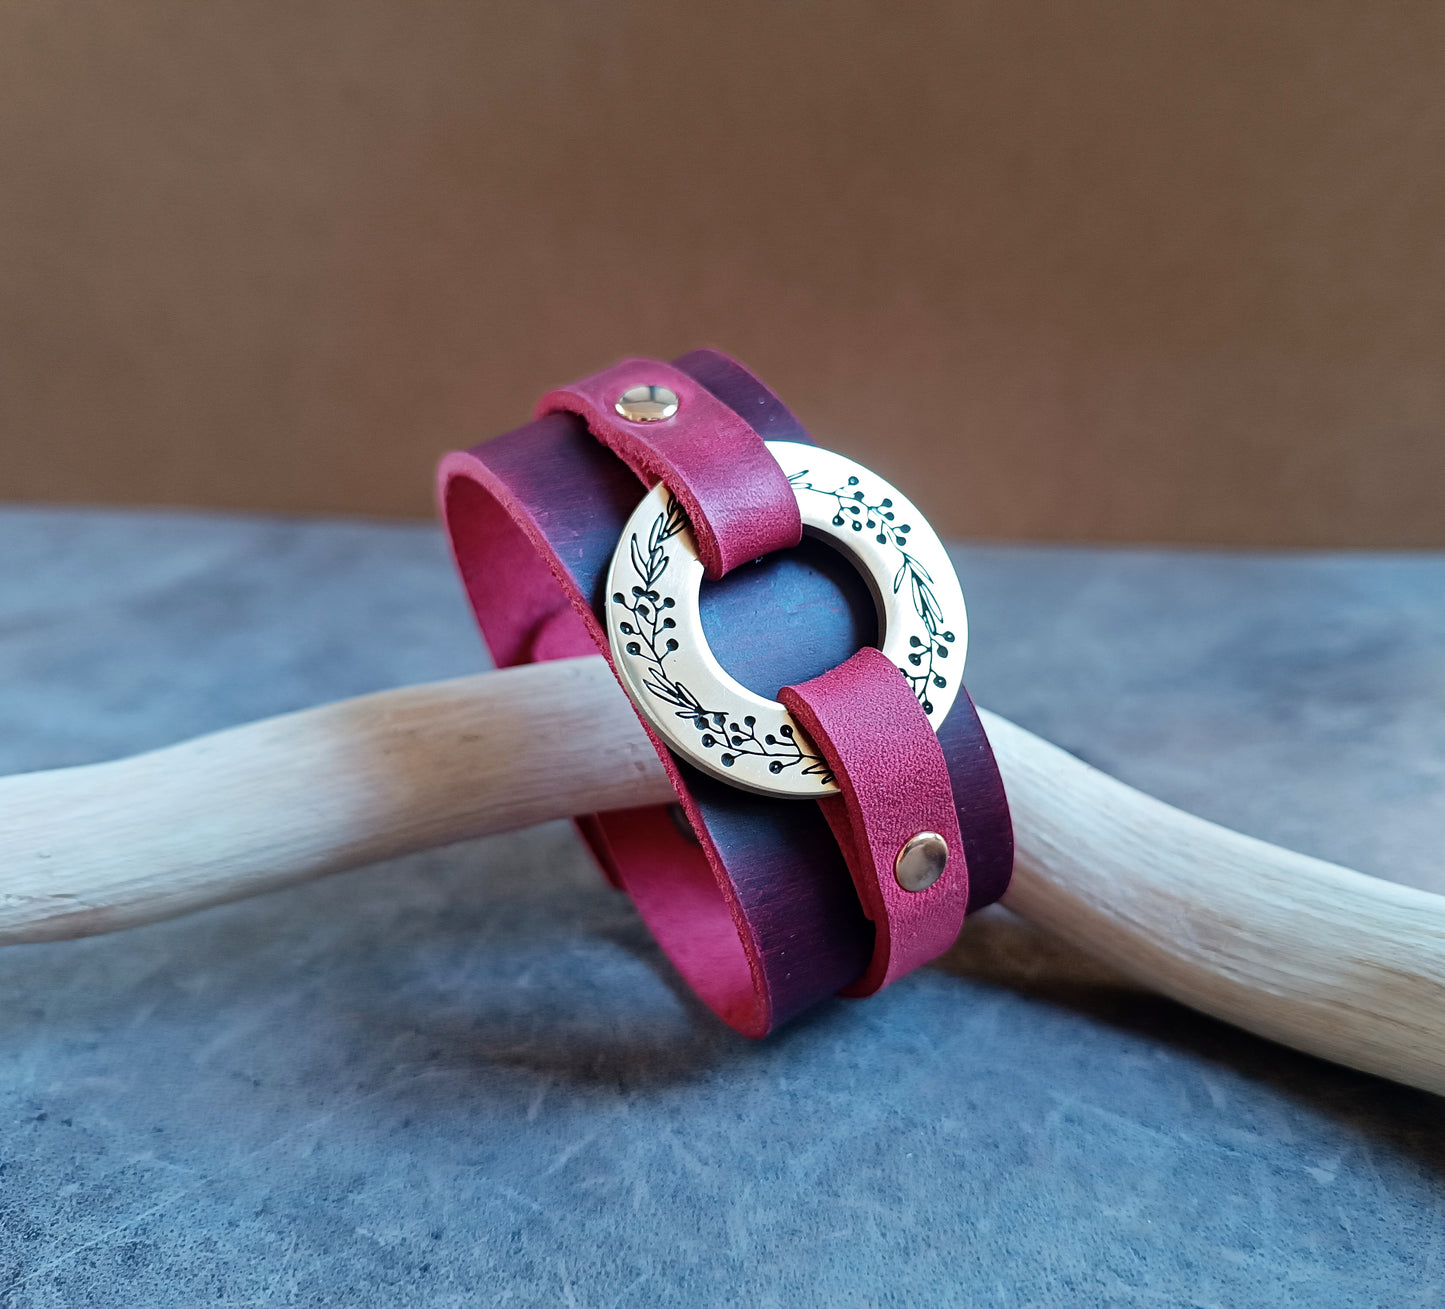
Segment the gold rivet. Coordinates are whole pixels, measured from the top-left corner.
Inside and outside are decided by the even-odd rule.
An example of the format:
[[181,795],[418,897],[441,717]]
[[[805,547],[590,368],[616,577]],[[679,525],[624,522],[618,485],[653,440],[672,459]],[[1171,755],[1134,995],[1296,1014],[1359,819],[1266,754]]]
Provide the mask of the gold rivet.
[[640,384],[626,389],[615,403],[615,410],[620,416],[634,422],[654,422],[671,418],[678,410],[680,402],[676,393],[664,385]]
[[910,838],[901,848],[895,860],[895,876],[899,885],[906,891],[917,892],[925,890],[934,884],[943,873],[949,856],[948,846],[944,837],[933,831],[922,831]]

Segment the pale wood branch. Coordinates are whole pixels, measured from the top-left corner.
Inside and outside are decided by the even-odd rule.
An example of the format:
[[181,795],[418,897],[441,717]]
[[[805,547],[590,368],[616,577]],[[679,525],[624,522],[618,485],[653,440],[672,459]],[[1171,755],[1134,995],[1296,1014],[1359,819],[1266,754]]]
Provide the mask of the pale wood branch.
[[[116,930],[414,851],[573,814],[662,802],[672,795],[662,768],[604,662],[594,656],[392,691],[259,722],[118,762],[0,778],[0,944],[50,940]],[[1145,796],[997,716],[986,715],[1014,811],[1020,855],[1008,906],[1160,992],[1285,1044],[1437,1092],[1445,1092],[1445,897],[1373,878],[1231,832]]]

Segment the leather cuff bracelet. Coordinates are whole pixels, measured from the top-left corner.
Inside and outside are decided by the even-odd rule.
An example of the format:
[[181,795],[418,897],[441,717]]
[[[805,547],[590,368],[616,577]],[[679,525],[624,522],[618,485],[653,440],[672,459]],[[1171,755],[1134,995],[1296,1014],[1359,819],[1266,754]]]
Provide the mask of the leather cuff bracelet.
[[662,948],[699,996],[736,1030],[757,1037],[833,992],[865,996],[949,948],[965,916],[1001,896],[1012,871],[1012,833],[1002,784],[978,716],[960,680],[968,636],[962,594],[944,547],[911,502],[867,469],[815,445],[780,401],[738,363],[706,349],[667,364],[635,359],[544,397],[535,422],[442,461],[439,496],[454,555],[482,631],[498,666],[602,652],[632,700],[677,790],[678,805],[588,816],[578,826],[611,881],[628,891]]

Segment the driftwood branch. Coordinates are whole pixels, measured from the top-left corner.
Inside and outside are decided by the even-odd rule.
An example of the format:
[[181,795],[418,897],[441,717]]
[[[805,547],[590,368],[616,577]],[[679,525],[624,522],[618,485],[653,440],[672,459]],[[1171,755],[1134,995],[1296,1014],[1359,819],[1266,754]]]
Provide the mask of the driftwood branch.
[[[418,850],[568,815],[666,801],[672,794],[657,759],[605,664],[594,656],[392,691],[259,722],[118,762],[0,778],[0,944],[51,940],[117,930]],[[1143,796],[994,714],[986,716],[1014,809],[1019,855],[1008,906],[1160,992],[1243,1027],[1306,1051],[1437,1092],[1445,1092],[1445,897],[1366,876],[1234,833]]]

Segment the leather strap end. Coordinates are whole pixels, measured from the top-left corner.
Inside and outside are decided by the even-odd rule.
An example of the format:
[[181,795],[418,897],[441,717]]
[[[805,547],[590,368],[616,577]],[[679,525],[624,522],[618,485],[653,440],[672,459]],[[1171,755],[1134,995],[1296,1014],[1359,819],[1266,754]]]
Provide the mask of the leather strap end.
[[[873,954],[865,973],[841,993],[866,997],[951,948],[962,925],[968,901],[969,879],[950,776],[940,743],[903,674],[877,649],[865,646],[841,665],[805,683],[781,689],[780,698],[833,768],[841,793],[819,802],[843,853],[864,910],[876,929]],[[923,890],[906,890],[895,872],[901,850],[920,834],[935,834],[946,843],[947,860],[937,880]]]
[[[592,435],[617,454],[649,485],[663,481],[685,508],[707,576],[716,579],[741,564],[800,543],[801,519],[794,490],[760,435],[746,420],[690,376],[670,364],[648,359],[629,359],[580,381],[548,393],[537,406],[537,417],[564,410],[581,416]],[[678,410],[668,418],[633,422],[618,413],[617,402],[629,389],[641,386],[663,386],[678,396]]]

